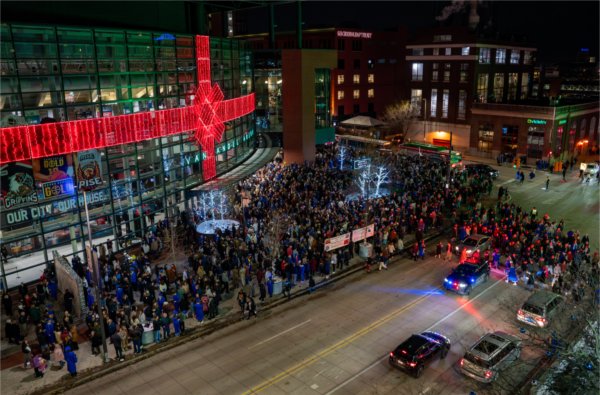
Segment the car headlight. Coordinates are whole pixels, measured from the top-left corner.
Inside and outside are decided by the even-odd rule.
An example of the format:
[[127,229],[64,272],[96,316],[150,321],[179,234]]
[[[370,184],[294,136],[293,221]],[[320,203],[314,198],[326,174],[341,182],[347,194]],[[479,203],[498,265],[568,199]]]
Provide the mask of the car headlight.
[[443,281],[445,281],[445,283],[451,283],[451,281],[447,278]]
[[473,250],[469,249],[467,251],[468,254],[472,253],[472,251]]
[[459,286],[460,288],[464,288],[468,285],[464,283],[460,283]]
[[459,249],[458,245],[457,247],[456,245],[455,250],[458,251]]

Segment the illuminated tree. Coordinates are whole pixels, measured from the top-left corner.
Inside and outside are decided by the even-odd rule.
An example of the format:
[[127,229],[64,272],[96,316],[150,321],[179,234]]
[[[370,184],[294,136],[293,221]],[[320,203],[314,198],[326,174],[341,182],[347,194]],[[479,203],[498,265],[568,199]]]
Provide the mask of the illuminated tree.
[[390,171],[385,167],[381,165],[376,167],[376,171],[372,175],[372,179],[375,187],[375,191],[373,195],[375,197],[380,196],[380,185],[391,182],[389,177]]
[[371,166],[369,165],[364,168],[362,172],[359,173],[358,177],[355,181],[356,185],[359,187],[362,197],[366,199],[369,197],[369,190],[370,184],[372,180]]
[[339,148],[338,152],[338,156],[340,164],[340,170],[343,170],[344,164],[347,154],[347,147],[344,145],[340,145]]

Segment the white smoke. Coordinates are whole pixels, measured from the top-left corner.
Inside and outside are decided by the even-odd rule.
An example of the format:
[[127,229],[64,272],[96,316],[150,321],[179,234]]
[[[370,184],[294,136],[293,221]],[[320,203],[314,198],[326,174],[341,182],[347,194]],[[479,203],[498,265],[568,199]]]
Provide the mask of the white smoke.
[[447,6],[442,9],[441,15],[437,16],[436,19],[438,21],[444,21],[448,19],[451,15],[458,13],[464,10],[465,6],[465,1],[459,0],[453,0],[451,4]]

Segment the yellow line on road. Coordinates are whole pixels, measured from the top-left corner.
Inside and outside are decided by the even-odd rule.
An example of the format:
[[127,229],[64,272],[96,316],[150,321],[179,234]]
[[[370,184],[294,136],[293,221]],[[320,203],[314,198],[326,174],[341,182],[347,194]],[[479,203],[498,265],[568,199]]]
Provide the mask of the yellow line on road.
[[358,338],[381,326],[404,312],[441,289],[442,288],[436,288],[399,309],[394,311],[336,343],[326,348],[313,356],[306,359],[301,362],[254,387],[243,393],[243,395],[256,394],[277,383],[286,377],[293,374],[323,358],[333,352],[346,346]]

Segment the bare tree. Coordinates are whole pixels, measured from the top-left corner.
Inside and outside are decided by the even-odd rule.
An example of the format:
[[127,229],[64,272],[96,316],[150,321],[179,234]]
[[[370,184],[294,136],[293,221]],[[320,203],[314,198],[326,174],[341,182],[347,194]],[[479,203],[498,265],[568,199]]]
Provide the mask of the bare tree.
[[411,124],[419,114],[420,108],[409,101],[401,101],[396,103],[392,104],[385,108],[383,116],[384,121],[390,126],[402,134],[402,138],[405,139]]
[[373,175],[372,178],[375,185],[375,191],[374,196],[376,197],[380,196],[380,188],[382,184],[391,182],[389,176],[390,172],[385,166],[379,165],[381,166],[377,166],[376,170]]

